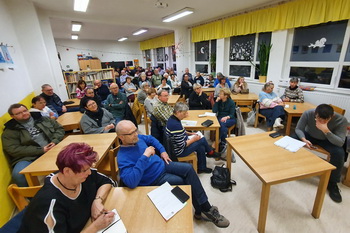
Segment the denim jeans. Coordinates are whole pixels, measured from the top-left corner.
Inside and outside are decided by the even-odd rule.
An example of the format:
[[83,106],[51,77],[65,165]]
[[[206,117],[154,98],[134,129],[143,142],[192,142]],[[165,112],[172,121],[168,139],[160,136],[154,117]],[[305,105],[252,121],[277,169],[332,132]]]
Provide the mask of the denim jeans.
[[275,106],[277,107],[266,109],[260,109],[259,112],[266,117],[267,121],[267,125],[268,127],[272,127],[274,123],[277,118],[281,118],[284,119],[285,114],[284,107],[282,106]]
[[226,140],[228,132],[228,128],[234,125],[235,123],[236,125],[236,119],[229,119],[225,121],[227,122],[221,122],[221,118],[218,118],[218,120],[220,124],[220,142],[226,144]]
[[16,164],[12,171],[12,176],[14,183],[18,185],[20,187],[28,187],[28,184],[24,175],[19,173],[22,170],[33,162],[34,161],[21,161],[17,163]]
[[191,185],[192,195],[192,203],[197,213],[201,212],[201,205],[208,201],[208,198],[198,177],[191,164],[187,163],[175,162],[169,162],[169,164],[165,164],[165,171],[151,184],[158,186],[163,184],[163,183],[167,182],[171,185]]
[[187,147],[185,149],[182,154],[181,154],[177,157],[185,157],[192,153],[193,152],[197,152],[198,164],[198,169],[200,170],[204,170],[206,167],[206,152],[208,152],[212,151],[212,149],[208,144],[205,138],[206,137],[204,137],[199,140],[191,144]]
[[[323,148],[330,153],[330,163],[336,167],[336,169],[331,171],[329,182],[333,182],[337,183],[340,182],[341,175],[341,171],[344,165],[344,159],[345,153],[344,149],[333,144],[326,139],[327,140],[321,140],[314,138],[309,134],[306,132],[304,132],[305,136],[305,138],[311,142],[313,144],[321,146]],[[298,139],[299,139],[297,135],[293,133],[292,137]]]
[[115,125],[116,125],[122,120],[124,119],[122,118],[115,118]]

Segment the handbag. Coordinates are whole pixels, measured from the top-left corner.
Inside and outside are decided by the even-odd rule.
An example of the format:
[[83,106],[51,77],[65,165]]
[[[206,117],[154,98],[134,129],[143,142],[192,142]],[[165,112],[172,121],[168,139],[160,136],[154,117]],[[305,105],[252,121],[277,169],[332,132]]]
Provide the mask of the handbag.
[[215,167],[212,173],[213,174],[211,177],[211,185],[215,188],[217,188],[222,192],[232,191],[232,185],[236,185],[237,184],[236,181],[230,179],[230,172],[228,168],[224,167],[224,165],[220,166],[215,166]]
[[248,112],[247,122],[247,126],[254,126],[255,123],[256,113],[253,109],[252,111]]

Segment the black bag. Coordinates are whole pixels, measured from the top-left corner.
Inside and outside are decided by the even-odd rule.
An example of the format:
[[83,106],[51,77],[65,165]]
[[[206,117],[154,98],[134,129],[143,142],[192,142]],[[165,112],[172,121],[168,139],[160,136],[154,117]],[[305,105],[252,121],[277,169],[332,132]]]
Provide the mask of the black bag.
[[235,181],[230,179],[230,172],[228,168],[222,166],[225,166],[223,165],[221,166],[215,166],[215,167],[212,173],[213,174],[211,177],[211,185],[215,188],[217,188],[222,192],[232,191],[232,185],[236,185],[236,183]]

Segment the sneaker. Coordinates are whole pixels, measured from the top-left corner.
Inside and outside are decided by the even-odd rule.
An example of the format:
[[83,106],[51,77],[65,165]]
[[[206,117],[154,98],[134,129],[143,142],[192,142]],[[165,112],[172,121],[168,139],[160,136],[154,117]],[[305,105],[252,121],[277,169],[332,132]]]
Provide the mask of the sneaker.
[[329,182],[327,189],[328,189],[330,198],[335,202],[339,203],[342,202],[342,197],[340,193],[340,189],[338,188],[337,183],[333,182]]
[[274,123],[273,128],[282,129],[284,128],[284,125],[281,123],[282,119],[281,118],[277,118]]
[[210,221],[214,223],[217,227],[224,228],[228,227],[230,224],[229,220],[227,220],[224,216],[220,215],[220,214],[217,207],[213,206],[212,206],[208,212],[202,212],[202,216],[203,220]]
[[[198,220],[211,221],[204,213],[196,214],[195,212],[194,218]],[[216,206],[212,206],[212,208],[216,209],[218,212],[218,208]]]
[[212,154],[207,153],[206,156],[206,157],[211,158],[220,158],[221,154],[217,152],[214,151]]
[[198,169],[198,174],[205,173],[211,173],[212,171],[212,169],[210,168],[206,168],[202,169]]

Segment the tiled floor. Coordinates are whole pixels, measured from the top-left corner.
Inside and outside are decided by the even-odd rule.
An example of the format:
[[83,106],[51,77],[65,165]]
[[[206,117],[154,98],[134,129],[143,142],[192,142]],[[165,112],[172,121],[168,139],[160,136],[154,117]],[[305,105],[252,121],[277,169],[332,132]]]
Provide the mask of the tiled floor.
[[[318,183],[318,178],[312,178],[275,185],[271,187],[270,199],[266,225],[266,232],[301,233],[326,233],[330,232],[345,233],[349,232],[350,226],[349,215],[350,217],[350,188],[341,184],[339,186],[343,198],[343,202],[339,204],[334,202],[329,198],[328,193],[326,194],[320,218],[315,220],[311,214]],[[236,158],[237,162],[232,164],[232,177],[237,183],[232,192],[223,193],[218,190],[210,186],[210,178],[211,174],[200,174],[199,176],[209,198],[209,202],[213,205],[218,206],[219,210],[231,223],[229,227],[225,229],[217,228],[213,223],[194,220],[194,232],[201,233],[224,232],[250,233],[257,232],[257,226],[260,202],[261,182],[237,155]],[[246,127],[246,133],[251,134],[265,132],[266,128],[264,123],[260,123],[259,128]],[[220,165],[227,162],[211,159],[207,159],[207,165],[212,168],[216,165]],[[144,126],[142,123],[139,128],[141,132],[144,132]]]

